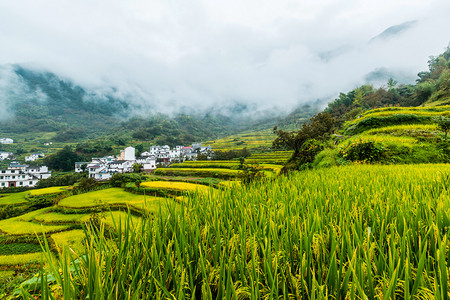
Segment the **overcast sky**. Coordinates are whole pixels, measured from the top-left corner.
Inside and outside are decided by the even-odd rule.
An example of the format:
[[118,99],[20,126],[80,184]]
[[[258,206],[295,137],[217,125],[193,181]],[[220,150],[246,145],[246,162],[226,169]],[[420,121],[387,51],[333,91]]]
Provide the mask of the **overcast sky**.
[[[450,4],[448,0],[246,0],[151,0],[147,1],[127,0],[46,0],[0,0],[0,64],[21,64],[51,71],[85,87],[107,93],[111,87],[117,87],[115,93],[133,101],[157,106],[159,110],[166,111],[183,105],[193,107],[213,105],[220,106],[234,101],[258,104],[262,108],[273,107],[288,108],[317,99],[332,99],[340,93],[354,88],[368,80],[383,80],[392,75],[396,80],[413,82],[418,72],[427,69],[428,56],[441,54],[450,41]],[[390,26],[397,26],[383,33]]]

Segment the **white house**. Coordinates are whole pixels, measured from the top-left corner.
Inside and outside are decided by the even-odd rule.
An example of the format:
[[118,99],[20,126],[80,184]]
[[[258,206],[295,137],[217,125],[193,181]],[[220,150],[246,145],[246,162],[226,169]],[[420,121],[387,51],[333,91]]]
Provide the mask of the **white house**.
[[0,138],[0,144],[12,144],[14,142],[13,139],[7,138]]
[[0,188],[13,187],[34,187],[39,180],[49,178],[51,175],[51,173],[46,166],[34,167],[29,167],[27,166],[23,169],[10,169],[0,171]]
[[15,170],[25,170],[26,167],[28,167],[28,165],[24,165],[19,163],[20,162],[14,161],[13,161],[8,164],[8,169]]
[[13,153],[10,152],[0,151],[0,160],[8,159],[9,158],[13,156]]
[[148,157],[152,156],[150,152],[146,151],[145,151],[141,153],[141,157]]
[[30,154],[30,155],[25,157],[25,161],[27,162],[30,161],[34,161],[40,158],[46,157],[44,153],[32,153],[34,154]]
[[121,150],[121,152],[118,158],[118,160],[122,160],[131,161],[136,160],[135,153],[135,148],[133,147],[128,147],[123,150]]
[[143,171],[151,171],[156,169],[156,158],[153,156],[148,156],[146,157],[139,157],[136,159],[136,163],[141,164],[143,167]]
[[[84,171],[87,171],[88,170],[87,165],[88,167],[89,162],[76,162],[75,165],[75,171],[76,173],[80,173]],[[83,171],[83,165],[86,165],[86,167]]]
[[138,163],[143,164],[144,170],[152,170],[156,168],[156,159],[152,156],[144,157],[140,158],[136,158],[135,153],[135,148],[131,147],[127,147],[126,149],[122,150],[120,154],[117,158],[113,156],[108,156],[100,158],[93,158],[90,163],[80,162],[75,163],[75,171],[80,172],[82,171],[81,167],[83,164],[87,164],[87,168],[86,168],[89,173],[89,177],[98,180],[106,180],[110,178],[117,173],[122,173],[133,172],[133,164]]

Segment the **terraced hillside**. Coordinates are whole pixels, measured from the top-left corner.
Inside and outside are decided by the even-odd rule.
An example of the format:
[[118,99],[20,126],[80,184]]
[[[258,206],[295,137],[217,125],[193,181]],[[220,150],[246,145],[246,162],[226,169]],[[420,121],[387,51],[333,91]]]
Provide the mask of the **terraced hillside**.
[[257,132],[246,132],[239,134],[228,136],[224,138],[203,142],[204,146],[211,146],[213,150],[217,151],[226,150],[237,150],[245,148],[250,149],[261,149],[263,150],[271,147],[274,136],[271,129]]
[[64,294],[67,299],[77,298],[77,295],[94,295],[101,299],[139,299],[143,298],[198,299],[446,299],[450,296],[449,289],[448,245],[450,202],[449,187],[450,169],[448,164],[425,165],[389,166],[358,165],[300,172],[270,180],[215,191],[211,198],[200,194],[191,194],[177,216],[149,219],[132,228],[126,227],[116,239],[110,240],[101,235],[96,243],[90,243],[87,258],[81,261],[60,259],[41,275],[45,278],[58,278],[42,285],[42,291],[57,297]]
[[238,160],[224,161],[186,161],[182,163],[176,163],[167,168],[159,168],[153,173],[158,176],[172,176],[207,178],[217,178],[225,180],[231,180],[235,179],[241,175],[245,169],[254,168],[264,173],[268,177],[273,177],[279,173],[284,163],[288,160],[292,153],[288,151],[280,151],[261,154],[254,154],[242,161]]
[[[25,212],[13,217],[3,216],[0,222],[0,297],[4,296],[3,292],[12,292],[12,287],[18,288],[18,283],[23,282],[22,286],[28,286],[31,281],[24,281],[27,277],[33,276],[38,270],[42,259],[46,262],[49,258],[44,256],[41,244],[45,236],[48,241],[50,249],[56,255],[66,247],[78,255],[84,254],[85,248],[85,225],[100,222],[110,231],[118,227],[120,222],[123,229],[124,221],[130,212],[130,217],[135,225],[139,224],[140,220],[159,215],[164,214],[167,209],[178,210],[183,197],[188,193],[206,192],[211,188],[205,184],[188,183],[172,181],[157,181],[153,178],[147,178],[148,182],[143,182],[138,186],[132,182],[122,187],[107,187],[85,193],[77,194],[72,193],[71,187],[54,187],[9,194],[1,194],[0,201],[0,211],[14,211],[19,210]],[[52,206],[45,202],[47,206],[41,209],[28,205],[37,199],[54,201]]]
[[392,107],[370,110],[344,125],[343,136],[335,140],[336,146],[331,149],[327,149],[317,155],[315,163],[316,166],[326,166],[351,162],[411,163],[435,163],[450,162],[450,152],[449,141],[445,139],[445,133],[439,128],[436,118],[441,117],[450,117],[450,106],[438,106],[436,107],[413,107],[409,108],[399,107]]

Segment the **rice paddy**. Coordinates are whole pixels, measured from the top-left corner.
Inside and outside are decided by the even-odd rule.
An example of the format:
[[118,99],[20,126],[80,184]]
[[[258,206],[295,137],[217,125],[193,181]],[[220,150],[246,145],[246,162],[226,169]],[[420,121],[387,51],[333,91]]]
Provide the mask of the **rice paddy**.
[[178,191],[183,192],[189,192],[200,191],[205,192],[209,190],[208,186],[190,183],[183,182],[161,181],[148,181],[150,182],[145,182],[140,184],[140,186],[144,188],[170,190]]
[[47,194],[60,193],[66,191],[68,187],[66,186],[59,186],[55,187],[51,187],[45,188],[40,189],[30,190],[30,195],[34,196]]
[[82,208],[105,207],[113,205],[131,206],[141,208],[146,204],[151,205],[152,202],[159,202],[167,200],[164,198],[149,196],[134,194],[127,192],[120,188],[110,188],[83,194],[71,196],[63,199],[57,205],[64,208],[76,208],[78,209]]
[[122,235],[108,243],[101,233],[95,243],[88,243],[88,256],[78,265],[79,271],[70,271],[70,261],[60,259],[50,270],[67,270],[63,279],[59,273],[45,271],[59,279],[52,286],[42,285],[42,291],[51,293],[52,289],[60,289],[67,299],[82,294],[105,298],[136,299],[140,298],[215,299],[404,299],[428,298],[445,299],[449,297],[448,236],[450,232],[450,166],[445,164],[430,165],[407,165],[385,166],[359,165],[301,172],[263,182],[214,191],[214,196],[209,197],[199,194],[189,195],[184,206],[177,214],[146,220],[132,228],[123,228]]
[[230,136],[220,139],[209,141],[203,142],[204,146],[211,146],[213,150],[218,151],[238,150],[243,148],[254,149],[269,148],[272,146],[272,142],[274,138],[274,135],[271,130],[265,130],[258,132],[249,132]]
[[168,176],[191,176],[208,177],[212,177],[226,179],[233,178],[237,176],[239,172],[238,170],[227,169],[213,168],[158,168],[154,173],[155,175]]
[[30,193],[28,192],[22,192],[20,193],[4,194],[0,194],[0,206],[3,205],[17,205],[22,204],[27,202],[26,196]]
[[32,263],[40,263],[41,261],[42,256],[42,252],[39,252],[35,253],[20,254],[8,255],[0,255],[0,266],[18,266],[27,264]]

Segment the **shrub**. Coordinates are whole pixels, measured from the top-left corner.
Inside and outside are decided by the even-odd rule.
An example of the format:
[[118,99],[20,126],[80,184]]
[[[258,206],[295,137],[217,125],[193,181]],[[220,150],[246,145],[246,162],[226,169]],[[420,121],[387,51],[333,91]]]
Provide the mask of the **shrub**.
[[341,154],[345,159],[352,161],[375,162],[381,161],[384,156],[385,148],[380,144],[375,143],[372,141],[364,141],[360,140],[350,144]]
[[262,180],[262,179],[266,177],[260,166],[256,163],[250,165],[248,164],[244,164],[242,171],[238,173],[238,177],[242,182],[243,183],[247,185],[253,182]]
[[147,176],[143,175],[144,174],[128,173],[117,173],[112,176],[109,180],[109,184],[113,187],[123,187],[128,183],[132,182],[134,183],[147,181],[148,180]]

